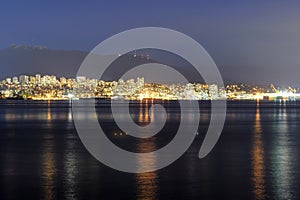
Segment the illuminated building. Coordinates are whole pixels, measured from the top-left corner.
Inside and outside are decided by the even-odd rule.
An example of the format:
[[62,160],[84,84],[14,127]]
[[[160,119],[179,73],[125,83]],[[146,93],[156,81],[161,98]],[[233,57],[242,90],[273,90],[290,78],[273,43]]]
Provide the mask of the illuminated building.
[[86,86],[87,80],[88,79],[84,76],[79,76],[77,77],[76,78],[76,82],[77,82],[79,86]]
[[32,84],[36,84],[36,78],[32,76],[30,76],[30,83]]
[[293,101],[300,99],[299,88],[294,88],[288,87],[287,89],[276,87],[272,85],[268,87],[253,86],[245,84],[232,84],[228,85],[224,88],[214,84],[209,85],[199,83],[173,84],[169,85],[156,83],[145,83],[144,77],[139,77],[136,79],[130,79],[125,81],[121,79],[117,81],[106,81],[94,79],[90,79],[84,76],[80,76],[75,79],[62,77],[58,78],[52,75],[43,75],[38,74],[34,76],[21,75],[20,77],[7,78],[0,83],[1,98],[14,97],[23,97],[35,99],[53,99],[57,100],[62,99],[69,99],[69,94],[72,94],[72,98],[103,98],[126,99],[140,100],[149,98],[152,99],[157,99],[176,100],[180,99],[185,100],[215,100],[224,99],[241,100],[273,100],[284,101],[288,100]]
[[6,78],[6,83],[10,84],[11,82],[11,78]]
[[40,74],[36,74],[35,79],[36,79],[36,83],[39,84],[41,83],[41,75]]
[[211,84],[213,85],[209,85],[209,94],[211,99],[218,99],[219,97],[218,90],[218,86],[215,84]]
[[65,77],[61,77],[60,79],[60,83],[63,85],[67,83],[67,79]]
[[13,77],[13,79],[12,79],[14,84],[16,84],[20,81],[18,81],[18,77]]
[[24,84],[29,82],[29,77],[26,75],[21,75],[19,78],[20,83]]

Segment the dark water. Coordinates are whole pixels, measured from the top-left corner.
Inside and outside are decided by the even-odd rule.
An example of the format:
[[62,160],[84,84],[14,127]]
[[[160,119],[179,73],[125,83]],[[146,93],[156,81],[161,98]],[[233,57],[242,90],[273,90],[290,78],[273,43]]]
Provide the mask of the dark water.
[[[200,160],[197,155],[209,120],[209,109],[205,103],[201,105],[201,122],[199,128],[199,132],[193,144],[183,156],[171,165],[161,170],[155,172],[142,174],[130,174],[117,171],[104,166],[92,157],[83,146],[76,133],[72,120],[72,114],[68,102],[0,101],[0,199],[52,199],[57,198],[64,199],[300,199],[300,193],[300,103],[261,103],[259,108],[255,102],[229,102],[225,127],[219,141],[211,153],[205,158]],[[170,119],[164,130],[165,134],[146,140],[132,140],[115,128],[107,110],[108,104],[104,102],[99,102],[98,106],[104,110],[99,118],[101,122],[105,127],[108,137],[115,143],[124,148],[128,147],[137,152],[151,151],[165,144],[172,138],[177,126],[180,111],[174,103],[164,103],[168,110]],[[150,103],[133,104],[131,109],[133,118],[137,123],[146,124],[151,116],[144,110]],[[140,165],[153,164],[154,160],[141,157]]]

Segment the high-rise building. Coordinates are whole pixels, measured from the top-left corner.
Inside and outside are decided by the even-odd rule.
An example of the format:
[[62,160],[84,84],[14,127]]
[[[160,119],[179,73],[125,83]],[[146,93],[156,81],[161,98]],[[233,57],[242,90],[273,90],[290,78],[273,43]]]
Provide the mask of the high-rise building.
[[6,83],[11,83],[11,78],[6,78]]
[[210,98],[213,99],[218,99],[219,97],[218,90],[218,86],[215,84],[211,84],[213,85],[209,85],[209,90]]
[[50,79],[51,83],[55,83],[57,81],[57,77],[53,75],[49,77],[51,78]]
[[65,77],[61,77],[60,79],[60,83],[63,85],[67,83],[67,79]]
[[35,79],[36,79],[36,83],[39,84],[41,83],[41,75],[40,74],[36,74]]
[[76,78],[76,82],[80,84],[85,83],[86,83],[86,77],[84,76],[77,76]]
[[137,86],[140,87],[144,86],[144,77],[140,77],[142,78],[138,77],[137,80]]
[[88,81],[88,85],[93,86],[91,87],[96,87],[97,85],[97,79],[88,79],[87,83]]
[[13,83],[17,84],[18,82],[18,77],[13,77]]
[[34,76],[30,76],[30,82],[31,84],[35,84],[36,82],[36,78]]
[[21,75],[19,78],[20,83],[24,84],[29,82],[29,77],[25,75]]

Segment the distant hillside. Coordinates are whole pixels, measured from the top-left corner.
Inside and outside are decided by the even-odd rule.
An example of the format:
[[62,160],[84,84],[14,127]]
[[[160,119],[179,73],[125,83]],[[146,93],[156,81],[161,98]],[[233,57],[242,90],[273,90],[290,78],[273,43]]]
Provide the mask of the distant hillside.
[[[18,76],[21,74],[29,75],[38,74],[36,73],[55,75],[59,77],[61,76],[70,77],[75,77],[78,69],[88,53],[83,51],[65,50],[53,50],[40,46],[18,46],[14,45],[14,46],[0,50],[0,79],[3,79],[7,77]],[[104,80],[116,80],[132,67],[151,62],[165,64],[173,67],[183,74],[190,78],[190,82],[203,82],[201,76],[197,75],[198,74],[188,62],[169,53],[158,51],[148,51],[146,52],[151,54],[151,59],[141,58],[141,56],[134,57],[130,54],[125,55],[116,60],[106,72],[103,77]],[[155,68],[154,68],[152,74],[155,74]],[[141,55],[144,52],[140,52]],[[225,82],[229,81],[224,80]]]
[[77,70],[87,54],[87,52],[79,51],[73,51],[51,50],[44,47],[36,46],[12,46],[5,49],[0,50],[0,79],[11,76],[23,74],[34,74],[38,73],[47,74],[52,74],[60,76],[72,77],[76,75]]

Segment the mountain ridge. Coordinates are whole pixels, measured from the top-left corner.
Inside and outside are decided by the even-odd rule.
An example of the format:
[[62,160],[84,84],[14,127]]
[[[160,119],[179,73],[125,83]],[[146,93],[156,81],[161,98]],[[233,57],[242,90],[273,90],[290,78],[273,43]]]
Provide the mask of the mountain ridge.
[[[76,77],[77,72],[81,64],[88,54],[88,52],[77,50],[63,50],[49,49],[43,46],[17,45],[11,45],[9,48],[0,49],[0,79],[2,80],[8,77],[24,75],[31,75],[38,74],[47,75],[45,74],[54,75],[58,77]],[[193,70],[184,70],[190,68],[186,67],[187,63],[181,62],[179,59],[168,57],[170,55],[159,54],[161,55],[148,61],[138,57],[134,59],[130,56],[124,56],[113,64],[113,70],[109,70],[105,77],[106,79],[111,80],[117,79],[121,74],[126,72],[130,67],[141,65],[147,62],[156,62],[164,64],[170,64],[176,69],[184,73],[189,77],[194,77],[190,82],[201,82],[199,78],[195,78]],[[223,80],[228,83],[227,79]],[[152,57],[155,57],[155,52]]]

